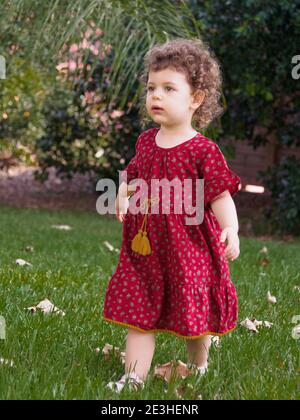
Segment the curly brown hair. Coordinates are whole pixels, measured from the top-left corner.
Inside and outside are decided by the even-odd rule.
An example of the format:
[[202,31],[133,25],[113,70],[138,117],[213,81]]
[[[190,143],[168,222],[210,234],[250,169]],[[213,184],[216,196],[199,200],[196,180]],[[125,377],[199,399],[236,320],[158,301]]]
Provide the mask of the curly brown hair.
[[143,86],[143,90],[141,96],[141,104],[139,114],[142,127],[147,122],[153,121],[147,117],[146,104],[146,97],[147,91],[146,86],[150,71],[159,71],[168,68],[184,73],[191,88],[191,95],[196,94],[198,90],[204,91],[205,95],[203,102],[194,113],[192,119],[196,129],[200,129],[204,128],[210,124],[212,120],[224,113],[225,108],[220,104],[222,80],[221,67],[218,60],[206,42],[198,38],[194,39],[177,38],[161,44],[156,44],[144,55],[144,69],[139,79]]

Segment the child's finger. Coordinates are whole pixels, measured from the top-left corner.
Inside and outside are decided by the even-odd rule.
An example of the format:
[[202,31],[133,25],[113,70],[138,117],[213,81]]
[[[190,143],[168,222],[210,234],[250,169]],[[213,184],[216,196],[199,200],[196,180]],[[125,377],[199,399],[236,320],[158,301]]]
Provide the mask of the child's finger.
[[231,252],[232,251],[232,247],[229,243],[225,250],[226,255],[227,254]]
[[221,242],[224,243],[226,242],[227,234],[227,233],[223,231],[221,234],[220,239]]
[[231,248],[229,248],[226,252],[225,254],[227,258],[232,258],[234,255],[234,250]]
[[232,247],[230,251],[228,251],[227,256],[229,258],[233,260],[234,259],[236,259],[239,253],[238,249],[236,247]]

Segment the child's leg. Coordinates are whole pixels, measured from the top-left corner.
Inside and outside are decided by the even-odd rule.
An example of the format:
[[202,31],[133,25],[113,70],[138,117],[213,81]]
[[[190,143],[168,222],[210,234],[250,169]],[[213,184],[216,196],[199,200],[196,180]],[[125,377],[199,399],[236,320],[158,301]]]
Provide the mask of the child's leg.
[[134,371],[143,381],[146,379],[148,372],[150,368],[155,348],[155,333],[144,333],[128,327],[128,332],[126,342],[125,372],[126,373]]
[[188,357],[189,363],[194,364],[199,367],[200,367],[204,366],[208,359],[209,350],[211,343],[211,335],[206,335],[198,339],[187,339],[187,345]]

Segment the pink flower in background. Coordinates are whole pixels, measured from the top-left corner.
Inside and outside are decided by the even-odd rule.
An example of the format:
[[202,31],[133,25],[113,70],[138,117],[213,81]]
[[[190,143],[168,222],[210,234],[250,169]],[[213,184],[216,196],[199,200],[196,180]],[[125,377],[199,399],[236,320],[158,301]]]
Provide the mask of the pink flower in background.
[[94,98],[94,92],[86,91],[84,95],[85,99],[87,103],[92,103]]
[[87,29],[85,33],[85,37],[88,38],[92,35],[93,31],[92,29]]
[[91,44],[89,44],[87,39],[85,37],[83,40],[79,45],[79,47],[85,49],[89,48],[89,45]]
[[98,112],[99,117],[100,121],[104,124],[108,123],[108,116],[104,114],[100,113],[100,116]]
[[64,62],[59,64],[56,66],[56,69],[60,72],[66,72],[66,71],[68,68],[68,62]]
[[72,44],[69,51],[72,53],[76,53],[78,50],[78,45],[76,44]]
[[99,51],[93,44],[90,48],[90,49],[94,55],[98,55],[99,53]]
[[73,60],[69,60],[68,64],[70,72],[71,71],[72,71],[76,70],[77,66],[76,62]]
[[124,113],[124,111],[120,110],[113,110],[110,115],[110,116],[112,119],[117,118],[123,115]]

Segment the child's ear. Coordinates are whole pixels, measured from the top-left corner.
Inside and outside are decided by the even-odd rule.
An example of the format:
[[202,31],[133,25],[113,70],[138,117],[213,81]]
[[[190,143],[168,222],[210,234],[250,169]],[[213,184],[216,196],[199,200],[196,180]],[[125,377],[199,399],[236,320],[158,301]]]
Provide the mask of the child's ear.
[[198,89],[192,96],[192,102],[190,106],[194,111],[199,108],[200,105],[202,104],[205,97],[205,92]]
[[200,106],[204,100],[205,96],[205,92],[200,90],[197,90],[194,94],[194,103],[198,106]]

